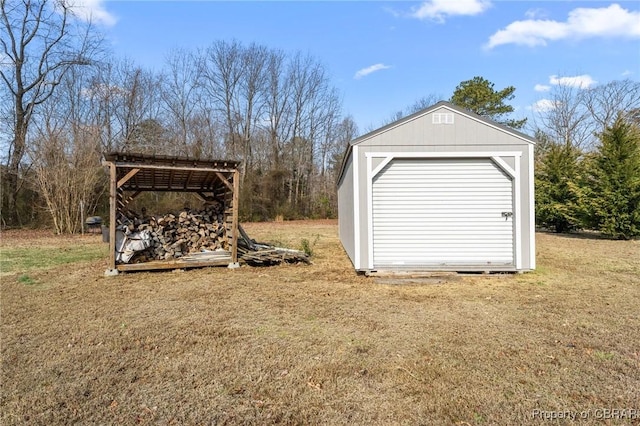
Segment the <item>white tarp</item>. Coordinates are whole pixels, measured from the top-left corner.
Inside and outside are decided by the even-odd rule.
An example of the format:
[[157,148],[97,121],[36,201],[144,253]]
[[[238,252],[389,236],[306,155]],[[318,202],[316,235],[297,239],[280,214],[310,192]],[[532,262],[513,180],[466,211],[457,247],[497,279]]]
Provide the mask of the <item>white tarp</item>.
[[151,244],[151,233],[147,230],[136,232],[118,231],[116,234],[116,262],[128,263],[135,253],[147,249]]

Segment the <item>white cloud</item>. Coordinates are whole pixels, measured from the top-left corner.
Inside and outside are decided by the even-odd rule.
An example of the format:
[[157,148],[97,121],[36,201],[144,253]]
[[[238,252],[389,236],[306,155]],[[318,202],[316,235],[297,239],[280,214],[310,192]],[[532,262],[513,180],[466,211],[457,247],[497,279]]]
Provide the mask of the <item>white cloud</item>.
[[565,77],[560,77],[553,75],[549,77],[549,83],[553,85],[558,85],[578,88],[583,89],[588,88],[597,83],[592,77],[587,74],[575,76]]
[[529,108],[535,112],[543,112],[555,109],[557,105],[553,100],[547,99],[541,99],[537,101]]
[[569,38],[610,37],[640,38],[640,11],[630,11],[617,4],[613,4],[605,8],[576,8],[570,12],[566,21],[562,22],[552,20],[534,19],[513,22],[503,29],[496,32],[490,37],[486,47],[490,49],[503,44],[511,44],[531,46],[545,46],[547,42]]
[[382,70],[391,68],[391,66],[386,65],[382,63],[379,63],[359,70],[355,73],[354,78],[355,79],[359,79],[368,75],[375,72]]
[[419,7],[413,8],[410,16],[419,19],[430,19],[440,23],[444,22],[446,17],[451,16],[471,16],[481,14],[491,6],[490,1],[486,0],[429,0],[422,3]]
[[104,4],[105,0],[71,0],[69,3],[73,11],[80,19],[107,26],[112,26],[116,24],[117,19],[114,15],[107,11]]
[[547,17],[547,13],[546,11],[542,9],[537,8],[535,9],[530,9],[525,12],[525,16],[530,19],[545,18]]
[[547,85],[537,84],[534,86],[534,90],[538,92],[545,92],[550,90],[551,88],[551,87]]
[[621,73],[621,76],[626,77],[630,76],[630,75],[634,74],[634,72],[630,70],[626,70]]

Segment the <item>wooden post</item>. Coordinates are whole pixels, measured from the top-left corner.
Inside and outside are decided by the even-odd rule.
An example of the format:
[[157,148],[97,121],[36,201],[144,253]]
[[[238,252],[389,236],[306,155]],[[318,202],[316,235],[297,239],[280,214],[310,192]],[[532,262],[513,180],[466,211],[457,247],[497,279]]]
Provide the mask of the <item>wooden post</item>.
[[116,220],[117,198],[117,183],[116,166],[114,162],[109,162],[110,180],[110,205],[109,228],[109,263],[108,267],[113,272],[116,268],[115,261],[116,239]]
[[80,202],[81,224],[81,234],[84,235],[85,222],[84,215],[84,202],[82,199]]
[[238,235],[239,197],[239,172],[236,168],[233,175],[233,183],[232,206],[233,210],[232,215],[232,250],[231,254],[233,263],[238,263]]

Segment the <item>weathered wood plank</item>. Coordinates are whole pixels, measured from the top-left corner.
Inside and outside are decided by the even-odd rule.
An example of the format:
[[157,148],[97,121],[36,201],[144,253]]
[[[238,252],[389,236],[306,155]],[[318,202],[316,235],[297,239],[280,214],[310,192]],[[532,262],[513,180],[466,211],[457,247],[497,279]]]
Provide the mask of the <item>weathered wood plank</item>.
[[213,266],[225,266],[229,264],[231,260],[230,257],[223,259],[217,259],[202,261],[184,261],[180,260],[168,261],[155,261],[133,264],[121,264],[117,265],[117,269],[122,272],[131,271],[163,270],[180,269],[195,268]]

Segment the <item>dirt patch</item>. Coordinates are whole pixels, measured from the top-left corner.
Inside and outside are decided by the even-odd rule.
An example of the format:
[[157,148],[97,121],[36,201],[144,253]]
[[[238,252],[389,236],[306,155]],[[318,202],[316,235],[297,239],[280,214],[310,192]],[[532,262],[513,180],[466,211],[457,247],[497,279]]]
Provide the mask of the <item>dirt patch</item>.
[[[83,261],[39,270],[19,271],[3,276],[1,284],[2,388],[0,423],[5,424],[277,424],[520,424],[533,421],[537,412],[588,412],[584,424],[602,424],[602,409],[639,409],[640,369],[640,246],[637,242],[563,237],[538,233],[538,271],[529,274],[464,276],[452,283],[403,285],[385,284],[356,274],[339,243],[336,221],[244,224],[249,235],[258,240],[298,249],[304,239],[314,251],[313,265],[287,265],[265,268],[209,268],[176,273],[131,273],[109,278],[103,276],[106,260]],[[27,243],[16,235],[13,242],[45,247],[42,254],[74,244],[101,244],[99,237],[63,238],[31,235]],[[14,247],[3,232],[2,253]],[[610,424],[632,424],[628,419],[609,419]],[[34,283],[20,282],[19,277],[28,274]]]

